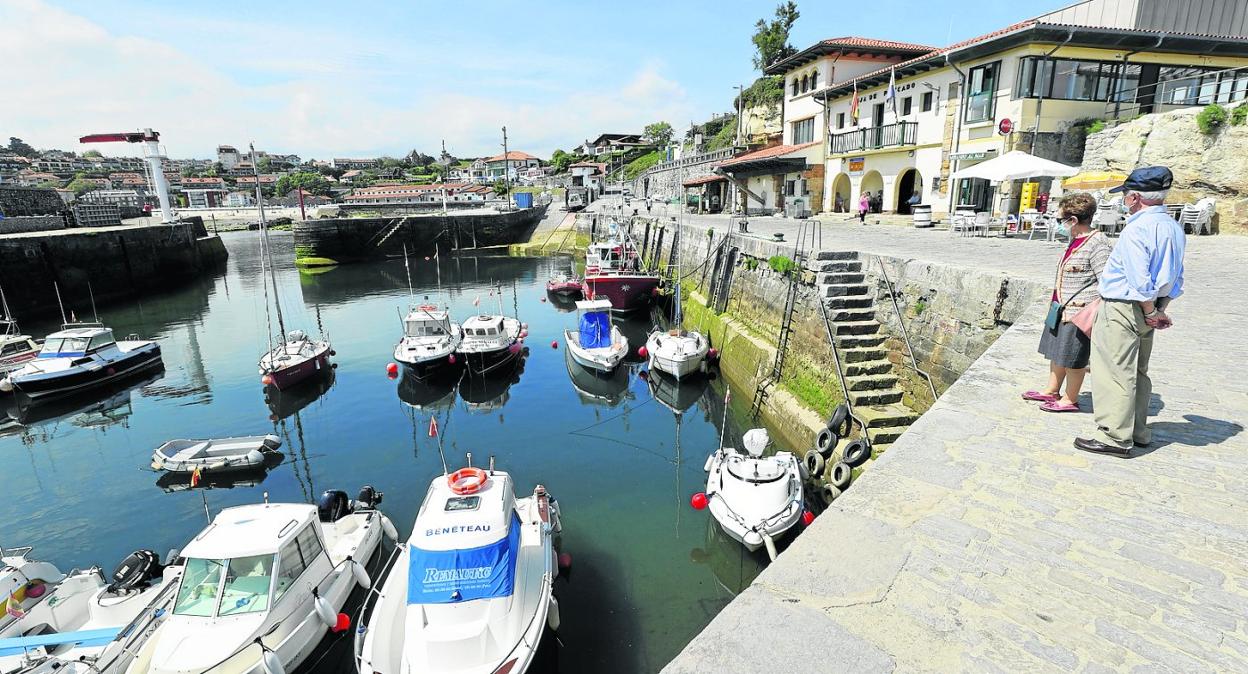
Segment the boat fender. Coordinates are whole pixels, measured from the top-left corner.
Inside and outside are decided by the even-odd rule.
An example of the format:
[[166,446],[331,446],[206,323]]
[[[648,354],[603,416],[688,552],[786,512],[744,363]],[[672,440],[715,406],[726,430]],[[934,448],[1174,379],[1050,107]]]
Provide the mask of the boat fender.
[[858,439],[847,445],[843,451],[843,462],[852,468],[856,468],[862,465],[870,458],[871,454],[870,448],[866,441],[862,439]]
[[14,387],[12,382],[10,378],[6,377],[7,378],[0,379],[0,391],[5,392],[11,392]]
[[266,450],[275,450],[281,447],[282,442],[279,436],[271,434],[264,436],[263,444]]
[[714,453],[708,456],[704,464],[704,472],[709,472],[714,458]]
[[778,555],[774,541],[770,535],[765,532],[761,532],[761,536],[763,540],[769,559],[774,562]]
[[821,489],[820,494],[826,505],[830,505],[835,499],[841,495],[841,490],[830,484],[824,484]]
[[824,428],[818,434],[815,441],[816,449],[825,459],[829,458],[839,439],[834,431],[828,428]]
[[144,589],[149,585],[151,580],[162,575],[164,567],[160,564],[158,555],[150,550],[142,549],[133,552],[121,561],[112,574],[112,581],[107,589],[109,593],[126,592]]
[[263,649],[262,659],[262,663],[264,674],[285,674],[285,669],[278,655],[273,650]]
[[336,356],[336,350],[331,349],[328,351],[328,355],[332,357],[332,356]]
[[348,556],[346,560],[350,563],[352,574],[357,584],[366,590],[371,589],[372,582],[364,566],[359,562]]
[[849,409],[847,405],[842,403],[834,410],[827,423],[827,427],[840,437],[847,437],[852,429],[852,420],[849,415]]
[[818,479],[823,475],[826,465],[824,457],[818,451],[808,451],[805,455],[802,464],[811,479]]
[[828,474],[830,484],[838,489],[842,491],[848,487],[852,478],[852,468],[847,464],[843,462],[837,462],[832,467]]
[[388,538],[393,542],[397,542],[398,538],[398,534],[397,529],[391,520],[387,516],[383,515],[381,521],[383,531]]
[[335,522],[352,512],[346,492],[339,490],[325,490],[318,501],[317,507],[319,520],[326,523]]
[[551,631],[558,631],[560,624],[560,620],[559,605],[557,599],[551,594],[548,604],[547,623]]
[[246,456],[249,464],[254,465],[261,465],[264,461],[264,455],[258,450],[253,449],[248,452]]
[[337,624],[337,615],[332,608],[327,600],[320,596],[318,591],[315,587],[313,590],[314,600],[314,609],[318,617],[326,626],[331,628]]

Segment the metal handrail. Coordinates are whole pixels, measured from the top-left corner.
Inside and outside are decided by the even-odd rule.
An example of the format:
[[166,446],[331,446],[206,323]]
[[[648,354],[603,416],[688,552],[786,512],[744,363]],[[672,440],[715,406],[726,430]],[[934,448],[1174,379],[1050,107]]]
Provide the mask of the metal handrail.
[[931,376],[918,366],[908,335],[896,298],[896,294],[881,256],[873,256],[879,264],[884,279],[888,287],[889,296],[897,317],[898,323],[912,364],[912,368],[926,380],[934,402],[938,397]]
[[902,121],[893,124],[861,128],[829,135],[829,151],[834,154],[840,154],[867,149],[878,149],[884,147],[912,145],[916,143],[918,123]]
[[837,377],[842,390],[844,402],[848,410],[848,416],[859,424],[863,431],[863,437],[869,449],[871,443],[869,437],[866,433],[867,425],[854,411],[854,407],[846,385],[842,365],[836,345],[835,338],[826,306],[822,298],[819,298],[818,303],[820,307],[824,325],[829,339],[829,344],[834,360],[837,371]]

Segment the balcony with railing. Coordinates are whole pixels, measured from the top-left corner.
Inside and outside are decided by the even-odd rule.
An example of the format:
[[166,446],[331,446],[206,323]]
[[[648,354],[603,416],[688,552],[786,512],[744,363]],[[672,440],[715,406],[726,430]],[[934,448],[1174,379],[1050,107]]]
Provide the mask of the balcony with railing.
[[916,145],[918,122],[899,122],[893,124],[857,129],[851,131],[830,135],[830,154],[844,154],[858,151]]

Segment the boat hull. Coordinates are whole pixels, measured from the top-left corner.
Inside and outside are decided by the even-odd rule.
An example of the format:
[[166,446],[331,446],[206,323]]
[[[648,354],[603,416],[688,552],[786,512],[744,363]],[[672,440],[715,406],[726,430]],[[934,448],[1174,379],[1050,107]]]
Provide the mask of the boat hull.
[[272,379],[271,386],[280,391],[293,387],[315,376],[323,373],[331,368],[329,343],[321,343],[312,356],[273,369],[267,373]]
[[10,378],[14,390],[32,399],[44,399],[78,392],[104,385],[130,375],[162,364],[160,346],[152,342],[132,350],[122,357],[112,362],[107,366],[92,370],[77,370],[54,376],[24,377]]
[[581,282],[577,281],[570,281],[566,282],[548,282],[546,286],[547,292],[565,297],[578,297],[582,295],[583,291]]
[[524,348],[518,341],[506,347],[494,350],[465,353],[458,354],[463,361],[465,367],[472,376],[485,376],[494,373],[511,372],[505,367],[519,358]]
[[652,302],[660,281],[658,276],[635,274],[613,274],[598,276],[587,276],[583,284],[583,293],[586,299],[606,299],[611,303],[613,313],[630,313],[648,308]]
[[[703,370],[706,356],[710,347],[704,337],[692,338],[688,336],[669,335],[655,332],[648,337],[646,344],[650,368],[680,380]],[[660,340],[681,340],[682,344],[688,347],[672,349],[672,345],[663,346]]]

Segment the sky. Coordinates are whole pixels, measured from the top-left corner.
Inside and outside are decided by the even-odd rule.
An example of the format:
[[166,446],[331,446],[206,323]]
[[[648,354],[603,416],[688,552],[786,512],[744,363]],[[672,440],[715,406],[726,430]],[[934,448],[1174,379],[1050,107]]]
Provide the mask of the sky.
[[[452,155],[467,157],[501,153],[502,127],[507,126],[510,147],[547,158],[555,148],[568,149],[601,133],[638,133],[650,122],[664,120],[679,129],[732,109],[735,86],[754,81],[752,34],[755,20],[773,15],[777,0],[631,0],[627,2],[403,2],[327,1],[213,2],[0,0],[0,63],[4,63],[0,103],[0,144],[15,135],[36,147],[86,151],[76,140],[83,134],[152,128],[160,132],[169,157],[213,157],[218,143],[310,157],[402,156],[414,149],[436,155],[443,139]],[[797,0],[801,16],[789,37],[798,50],[824,38],[854,35],[942,46],[1069,4],[1069,0],[1038,0],[1029,4],[944,0]],[[112,155],[139,155],[136,146],[97,146]]]

